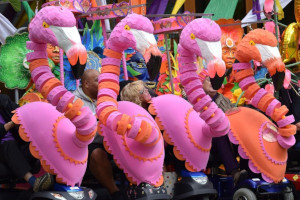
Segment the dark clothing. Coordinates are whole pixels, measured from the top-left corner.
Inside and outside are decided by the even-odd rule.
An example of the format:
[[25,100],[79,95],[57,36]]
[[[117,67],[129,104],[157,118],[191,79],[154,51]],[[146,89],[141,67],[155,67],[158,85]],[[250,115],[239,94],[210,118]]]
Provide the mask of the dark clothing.
[[100,136],[97,132],[96,134],[93,141],[88,145],[89,157],[89,159],[91,154],[95,149],[100,148],[104,150],[105,150],[103,144],[103,136]]
[[[10,121],[13,114],[11,112],[17,108],[18,108],[18,105],[13,102],[8,96],[4,94],[0,94],[0,114],[3,118],[5,123],[0,123],[0,142],[4,136],[9,132],[4,129],[4,124]],[[14,127],[8,131],[11,132],[14,136],[17,132],[18,134],[18,130],[17,127]]]
[[37,160],[32,156],[31,155],[29,149],[29,143],[21,145],[20,145],[14,140],[9,140],[11,141],[7,141],[0,145],[0,163],[4,164],[16,177],[22,179],[27,172],[32,172],[32,167],[36,164]]
[[[0,94],[0,111],[1,119],[2,123],[0,123],[0,138],[1,142],[0,147],[0,163],[6,166],[13,174],[19,178],[23,178],[26,173],[31,171],[32,168],[30,163],[35,164],[37,160],[30,154],[29,148],[29,144],[21,140],[18,134],[18,127],[16,126],[7,131],[4,128],[4,124],[10,121],[13,115],[11,112],[18,108],[18,105],[13,102],[8,96],[4,94]],[[10,134],[13,138],[7,136]]]
[[[293,114],[295,119],[294,125],[295,124],[300,122],[300,95],[299,97],[300,92],[300,88],[296,87],[294,87],[298,94],[293,90],[295,89],[289,89],[281,88],[279,92],[279,98],[280,102],[284,105],[286,105],[289,110],[288,116],[289,115]],[[297,131],[296,135],[295,136],[297,144],[299,141],[300,143],[300,131]]]
[[[239,168],[239,165],[235,157],[235,153],[234,152],[231,144],[227,135],[224,136],[212,138],[212,143],[211,154],[213,155],[214,159],[221,161],[224,165],[227,174],[230,175],[233,171],[234,170]],[[221,94],[217,93],[214,97],[213,100],[222,111],[225,112],[230,109],[234,107],[234,106],[230,101],[229,99],[225,97]]]
[[[235,169],[239,169],[239,165],[235,157],[235,154],[232,147],[227,135],[225,135],[225,136],[212,138],[212,144],[211,153],[213,157],[214,161],[218,162],[219,161],[224,164],[226,172],[229,176]],[[173,146],[169,145],[167,145],[165,149],[165,164],[167,167],[173,163],[175,166],[175,171],[179,174],[181,170],[185,168],[185,162],[183,161],[179,161],[179,160],[175,158],[173,151]],[[217,94],[213,99],[215,101],[219,108],[221,108],[224,112],[234,106],[235,105],[231,104],[230,100],[225,97],[221,94]]]

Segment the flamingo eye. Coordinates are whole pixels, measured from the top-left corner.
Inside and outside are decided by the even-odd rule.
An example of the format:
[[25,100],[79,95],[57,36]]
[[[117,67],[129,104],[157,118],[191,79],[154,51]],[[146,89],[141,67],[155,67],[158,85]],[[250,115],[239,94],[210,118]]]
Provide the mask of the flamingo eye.
[[125,30],[130,30],[130,27],[127,25],[125,25],[124,29],[125,27]]
[[42,24],[44,28],[49,28],[49,24],[45,23],[47,22],[42,22],[44,23]]
[[250,45],[254,46],[255,44],[256,43],[252,40],[250,40],[249,44],[250,42]]
[[192,33],[191,32],[190,38],[194,40],[196,38],[194,34]]

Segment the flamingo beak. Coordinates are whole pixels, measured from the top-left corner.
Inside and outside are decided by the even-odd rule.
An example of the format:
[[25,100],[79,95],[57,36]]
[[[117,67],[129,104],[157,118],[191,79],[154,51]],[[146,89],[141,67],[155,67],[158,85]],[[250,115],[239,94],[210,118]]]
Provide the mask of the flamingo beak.
[[201,55],[198,56],[201,56],[206,62],[209,75],[212,86],[214,90],[218,90],[222,85],[224,80],[226,68],[225,62],[222,59],[222,51],[221,42],[219,41],[213,42],[209,42],[201,40],[197,38],[195,39],[199,47]]
[[266,45],[257,44],[254,46],[256,46],[260,53],[262,59],[262,63],[265,65],[269,72],[273,82],[276,91],[277,90],[278,91],[283,86],[283,82],[285,77],[285,66],[281,58],[279,51],[277,47],[273,47]]
[[162,55],[159,49],[158,49],[156,41],[153,34],[143,31],[139,30],[131,29],[132,34],[133,34],[136,41],[136,50],[140,52],[143,56],[147,65],[148,75],[149,73],[150,80],[154,80],[158,75],[160,70],[162,59]]
[[80,36],[78,31],[76,27],[64,27],[50,26],[51,31],[52,30],[56,37],[58,42],[58,46],[63,49],[70,63],[74,77],[78,80],[82,75],[84,71],[86,62],[87,60],[87,53],[85,47],[82,45]]

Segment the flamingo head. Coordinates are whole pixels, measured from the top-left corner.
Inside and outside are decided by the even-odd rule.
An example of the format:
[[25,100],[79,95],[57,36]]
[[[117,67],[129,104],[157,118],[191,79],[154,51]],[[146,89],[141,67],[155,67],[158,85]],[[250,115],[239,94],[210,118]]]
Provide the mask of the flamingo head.
[[48,43],[54,46],[59,46],[65,52],[72,67],[73,73],[76,79],[80,78],[84,70],[87,59],[87,53],[85,47],[82,45],[80,36],[78,31],[76,27],[76,20],[72,12],[67,9],[67,8],[55,6],[48,6],[41,9],[33,19],[29,25],[29,36],[30,40],[34,42],[43,44]]
[[213,21],[209,19],[205,18],[199,18],[201,19],[196,19],[189,23],[183,30],[180,37],[180,41],[185,41],[180,43],[183,48],[190,54],[195,54],[193,55],[199,56],[203,58],[207,64],[208,73],[211,80],[212,86],[215,90],[219,89],[222,85],[225,74],[226,68],[224,61],[222,59],[221,34],[220,26]]
[[162,55],[157,46],[155,38],[153,34],[154,29],[152,24],[149,19],[141,15],[135,14],[130,14],[119,22],[113,30],[107,43],[107,47],[113,50],[118,52],[123,51],[129,48],[133,48],[143,55],[146,62],[149,75],[151,80],[154,80],[157,76],[159,72],[161,64],[162,59]]
[[285,66],[281,58],[279,50],[277,47],[277,41],[275,36],[271,32],[261,29],[255,29],[247,34],[240,42],[237,47],[236,58],[241,62],[249,62],[253,60],[260,62],[267,67],[269,73],[272,78],[275,89],[278,90],[282,87],[285,74]]

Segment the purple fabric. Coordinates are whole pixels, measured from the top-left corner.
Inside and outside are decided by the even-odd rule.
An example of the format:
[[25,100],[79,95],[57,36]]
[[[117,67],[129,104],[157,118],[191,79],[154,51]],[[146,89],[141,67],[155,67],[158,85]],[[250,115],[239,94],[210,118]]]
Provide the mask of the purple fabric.
[[[2,138],[1,143],[2,144],[7,141],[14,140],[12,133],[8,131],[6,135]],[[5,124],[6,123],[3,118],[1,114],[0,115],[0,123]]]
[[252,14],[255,14],[257,16],[257,20],[261,20],[260,12],[261,12],[259,1],[260,0],[253,0],[253,3]]
[[212,140],[212,152],[215,157],[216,155],[216,160],[221,160],[224,165],[225,169],[227,174],[230,175],[233,171],[234,170],[239,168],[239,165],[236,159],[234,154],[230,143],[228,139],[228,136],[223,136],[221,137],[214,137]]
[[[164,14],[165,11],[168,3],[168,0],[154,0],[151,5],[147,11],[147,14]],[[148,19],[153,19],[155,21],[159,20],[162,17],[157,17],[155,18],[151,17]]]

